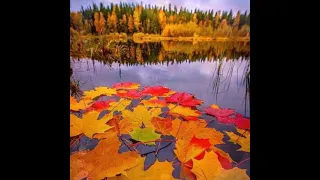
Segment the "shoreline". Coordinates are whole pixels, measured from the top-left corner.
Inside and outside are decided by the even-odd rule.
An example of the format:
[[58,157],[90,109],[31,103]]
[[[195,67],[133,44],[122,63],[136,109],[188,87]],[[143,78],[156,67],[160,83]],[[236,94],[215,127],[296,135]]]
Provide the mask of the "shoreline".
[[206,37],[202,36],[184,37],[167,37],[156,34],[149,34],[135,33],[132,35],[128,35],[124,33],[114,33],[116,34],[96,35],[81,35],[82,38],[96,37],[97,38],[106,38],[112,40],[132,40],[137,43],[148,42],[170,41],[174,41],[195,42],[206,42],[210,41],[221,42],[250,42],[250,37],[230,37],[232,38],[226,37]]

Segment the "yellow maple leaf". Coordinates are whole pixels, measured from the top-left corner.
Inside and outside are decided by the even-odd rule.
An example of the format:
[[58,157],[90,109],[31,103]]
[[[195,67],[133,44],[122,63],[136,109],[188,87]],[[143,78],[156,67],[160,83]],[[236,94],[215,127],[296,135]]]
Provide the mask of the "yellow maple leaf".
[[111,128],[112,127],[106,124],[104,124],[114,117],[110,115],[107,115],[102,118],[98,120],[96,119],[98,118],[100,113],[95,111],[93,111],[82,115],[82,119],[79,118],[73,114],[70,114],[70,136],[75,136],[80,134],[83,133],[90,138],[92,138],[93,134],[98,133],[102,133]]
[[131,151],[119,154],[118,150],[121,144],[117,137],[106,139],[99,141],[98,145],[92,150],[83,155],[79,156],[79,152],[74,154],[70,156],[70,165],[71,179],[77,180],[85,178],[90,179],[97,180],[103,179],[106,177],[113,177],[119,174],[123,173],[127,170],[135,166],[140,162],[142,158],[135,152],[131,152]]
[[84,95],[83,99],[91,100],[102,95],[109,96],[113,96],[111,95],[116,94],[116,89],[112,88],[104,87],[100,86],[102,87],[96,87],[95,90],[83,91]]
[[172,163],[166,161],[162,162],[159,162],[157,159],[155,162],[148,170],[144,171],[144,166],[143,162],[139,163],[140,164],[128,170],[127,171],[127,175],[128,179],[135,180],[175,180],[172,176],[173,166],[172,168]]
[[178,139],[191,139],[194,134],[196,129],[200,128],[204,128],[206,126],[206,122],[205,120],[191,121],[183,121],[177,118],[176,119],[172,121],[172,129],[170,132],[170,134]]
[[70,110],[76,111],[83,110],[91,106],[88,104],[92,101],[91,100],[81,99],[78,103],[74,98],[70,98]]
[[95,90],[100,93],[102,94],[100,95],[111,96],[117,93],[115,88],[111,88],[100,86],[101,87],[96,87]]
[[200,160],[194,159],[193,160],[193,167],[191,171],[196,175],[197,179],[198,180],[213,180],[218,175],[222,172],[222,167],[218,159],[218,158],[217,154],[211,151],[212,152],[205,152],[205,154],[204,158]]
[[[107,131],[103,133],[96,134],[92,137],[99,139],[103,139],[108,138],[115,136],[119,133],[120,134],[128,134],[133,130],[132,125],[129,119],[121,119],[123,120],[112,119],[114,120],[110,120],[107,124],[113,126],[112,128]],[[119,123],[117,124],[111,121],[116,121]],[[120,127],[117,127],[118,126]]]
[[232,132],[229,132],[225,131],[228,135],[230,138],[230,140],[229,141],[234,143],[237,144],[238,144],[242,147],[236,151],[239,151],[250,152],[250,131],[248,131],[240,129],[237,128],[237,132],[241,134],[246,137],[242,137]]
[[220,107],[218,105],[214,104],[213,104],[209,107],[216,109],[220,109]]
[[110,111],[111,111],[112,115],[114,113],[112,112],[118,111],[120,112],[126,109],[126,107],[133,101],[128,99],[122,98],[117,102],[113,102],[109,103],[110,107],[106,109]]
[[206,139],[208,138],[211,144],[214,145],[221,144],[225,144],[222,139],[223,139],[224,135],[224,134],[220,132],[213,128],[198,128],[195,133],[195,136],[200,139]]
[[250,180],[250,177],[246,174],[246,170],[244,169],[240,169],[237,167],[227,170],[223,170],[219,175],[215,177],[215,180]]
[[142,123],[147,127],[153,127],[151,123],[151,119],[152,121],[153,117],[157,117],[162,113],[160,108],[154,108],[150,110],[148,110],[148,107],[141,105],[139,105],[135,107],[133,112],[129,110],[126,110],[122,111],[122,115],[125,119],[126,118],[130,119],[133,126],[134,127],[139,127],[143,124]]
[[200,111],[191,109],[190,107],[186,107],[178,105],[170,104],[169,103],[168,107],[170,110],[169,109],[169,114],[173,115],[174,116],[182,116],[184,119],[189,120],[197,120],[197,117],[201,114]]

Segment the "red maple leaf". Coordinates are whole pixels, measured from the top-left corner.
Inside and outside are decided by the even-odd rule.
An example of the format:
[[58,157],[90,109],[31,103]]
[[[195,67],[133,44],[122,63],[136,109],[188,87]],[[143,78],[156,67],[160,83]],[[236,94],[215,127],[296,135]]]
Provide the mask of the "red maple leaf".
[[206,108],[204,109],[207,114],[214,116],[218,118],[219,117],[228,117],[233,114],[235,113],[233,109],[226,109],[228,108],[221,109],[217,109],[210,107],[208,108]]
[[140,91],[136,90],[128,90],[124,91],[118,91],[117,94],[119,97],[122,97],[134,99],[138,99],[142,97],[143,95],[144,94]]
[[215,152],[218,156],[218,160],[219,160],[223,168],[227,170],[232,168],[232,163],[226,158],[222,156],[221,156],[219,152]]
[[110,107],[109,103],[117,101],[114,99],[110,99],[106,101],[98,101],[94,102],[91,106],[86,109],[86,112],[95,110],[96,111],[100,112],[109,107]]
[[161,86],[152,86],[150,87],[145,87],[142,92],[145,94],[151,95],[154,96],[160,96],[164,95],[164,94],[169,92],[170,90],[169,88]]
[[203,101],[198,99],[194,99],[194,96],[188,93],[182,92],[183,93],[178,92],[176,93],[175,93],[169,97],[166,98],[166,101],[170,103],[178,103],[179,105],[186,106],[191,106],[189,107],[193,106],[200,105],[204,102]]
[[217,120],[221,123],[226,124],[230,124],[235,122],[235,119],[234,118],[226,117],[217,117]]
[[249,129],[250,131],[250,119],[245,118],[240,114],[236,114],[236,116],[234,122],[236,126],[237,127],[241,129]]
[[216,117],[219,122],[221,123],[228,124],[233,123],[235,122],[235,118],[228,117],[236,112],[233,111],[235,110],[229,109],[218,109],[210,107],[209,108],[205,108],[204,111],[208,114]]

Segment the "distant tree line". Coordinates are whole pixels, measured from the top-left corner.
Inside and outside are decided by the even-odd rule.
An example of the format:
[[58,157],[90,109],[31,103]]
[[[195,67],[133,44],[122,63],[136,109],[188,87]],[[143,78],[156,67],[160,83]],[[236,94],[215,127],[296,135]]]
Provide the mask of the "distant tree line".
[[129,3],[124,3],[120,2],[119,4],[112,4],[105,6],[102,2],[99,6],[94,3],[86,8],[82,7],[79,12],[71,12],[70,17],[70,28],[76,32],[83,35],[90,34],[100,35],[114,33],[125,33],[130,35],[136,33],[160,34],[163,36],[172,37],[183,36],[181,37],[200,36],[230,37],[233,36],[249,36],[250,30],[250,13],[244,12],[244,13],[229,11],[221,11],[207,10],[205,11],[197,9],[193,11],[182,7],[178,10],[176,6],[172,7],[170,3],[167,9],[165,6],[161,7],[154,5],[148,5]]

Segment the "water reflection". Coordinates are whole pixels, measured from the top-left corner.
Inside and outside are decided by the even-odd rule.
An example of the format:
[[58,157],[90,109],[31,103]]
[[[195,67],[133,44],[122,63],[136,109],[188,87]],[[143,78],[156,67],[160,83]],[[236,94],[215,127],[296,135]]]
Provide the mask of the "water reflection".
[[219,43],[207,42],[203,43],[181,42],[168,42],[149,43],[119,42],[99,40],[95,42],[88,40],[76,46],[73,44],[70,45],[79,48],[70,50],[72,58],[71,63],[71,67],[73,71],[72,79],[78,81],[81,90],[85,90],[92,89],[97,86],[110,86],[115,83],[122,81],[130,81],[139,83],[143,86],[163,85],[175,90],[194,94],[198,98],[204,100],[204,106],[208,106],[211,104],[217,104],[222,107],[232,108],[246,116],[250,116],[249,96],[250,76],[250,45],[241,43]]

